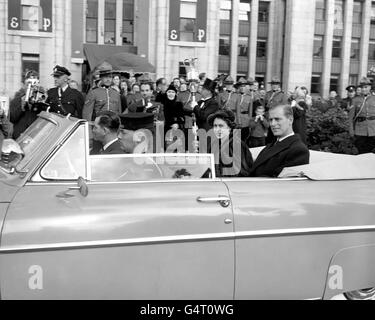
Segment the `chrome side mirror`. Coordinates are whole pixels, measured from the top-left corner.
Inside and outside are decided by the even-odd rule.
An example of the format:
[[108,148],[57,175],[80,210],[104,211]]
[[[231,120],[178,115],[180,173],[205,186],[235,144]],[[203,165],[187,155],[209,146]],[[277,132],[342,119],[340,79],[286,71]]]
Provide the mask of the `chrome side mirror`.
[[70,194],[69,191],[73,191],[76,190],[80,192],[80,193],[83,197],[87,197],[88,195],[88,187],[84,178],[83,177],[79,177],[77,181],[77,186],[75,187],[71,187],[67,190],[59,193],[55,196],[61,199],[66,199],[74,197],[74,195]]

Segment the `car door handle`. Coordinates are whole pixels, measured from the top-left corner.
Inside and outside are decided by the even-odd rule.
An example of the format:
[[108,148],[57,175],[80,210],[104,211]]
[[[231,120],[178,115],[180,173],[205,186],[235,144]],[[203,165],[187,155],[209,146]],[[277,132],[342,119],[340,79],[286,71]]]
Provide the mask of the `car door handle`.
[[218,202],[221,206],[225,208],[229,206],[231,202],[230,198],[226,196],[219,196],[217,197],[198,197],[197,200],[198,202],[203,203],[214,203]]

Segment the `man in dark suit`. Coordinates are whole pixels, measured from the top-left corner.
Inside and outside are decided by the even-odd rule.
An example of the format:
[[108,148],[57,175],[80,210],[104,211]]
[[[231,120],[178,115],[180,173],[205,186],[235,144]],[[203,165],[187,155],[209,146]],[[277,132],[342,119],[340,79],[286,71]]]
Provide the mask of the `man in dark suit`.
[[214,96],[215,94],[215,90],[217,83],[207,78],[204,83],[202,87],[202,93],[201,91],[202,98],[196,106],[194,107],[193,111],[194,115],[195,113],[197,125],[199,129],[204,129],[208,131],[212,128],[207,121],[209,115],[216,113],[219,109],[219,105],[217,101]]
[[77,90],[69,87],[69,77],[71,74],[68,69],[60,66],[56,66],[53,70],[53,76],[55,80],[55,88],[50,89],[47,93],[47,98],[46,103],[50,105],[51,111],[66,115],[70,114],[75,117],[82,118],[82,112],[84,104],[84,99],[82,94]]
[[291,106],[287,105],[280,105],[270,109],[269,114],[269,120],[271,129],[274,135],[277,139],[276,142],[267,145],[261,152],[255,161],[250,175],[257,177],[277,177],[285,167],[290,167],[307,164],[309,163],[310,154],[308,149],[303,143],[298,135],[294,134],[293,129],[293,110]]
[[119,131],[121,122],[119,116],[115,113],[111,111],[105,111],[100,113],[95,120],[93,131],[93,136],[94,140],[100,142],[102,146],[100,150],[91,150],[90,154],[124,154],[125,152],[122,144],[118,138]]

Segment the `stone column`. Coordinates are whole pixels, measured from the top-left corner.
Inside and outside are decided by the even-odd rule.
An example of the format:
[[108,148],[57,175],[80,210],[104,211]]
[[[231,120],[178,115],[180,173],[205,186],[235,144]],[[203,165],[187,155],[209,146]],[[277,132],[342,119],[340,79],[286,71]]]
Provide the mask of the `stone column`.
[[371,0],[366,0],[363,4],[362,13],[362,32],[360,46],[360,65],[359,70],[360,74],[359,75],[360,77],[367,76],[368,66],[369,41],[370,36],[371,20]]
[[342,45],[343,50],[342,51],[342,57],[341,74],[339,86],[339,90],[338,94],[342,97],[345,96],[345,90],[349,83],[350,69],[350,58],[351,48],[352,36],[353,14],[353,0],[346,0],[345,10],[344,17],[344,29]]
[[123,17],[123,0],[116,0],[116,33],[115,38],[116,36],[116,42],[115,40],[116,45],[120,46],[122,45],[122,41]]
[[323,56],[323,69],[321,81],[321,90],[323,98],[327,98],[329,94],[330,80],[331,75],[332,59],[333,34],[334,30],[334,20],[335,0],[326,0],[326,29],[323,46],[324,47]]
[[253,77],[255,80],[256,68],[257,49],[258,29],[258,22],[259,4],[259,0],[252,0],[251,3],[251,14],[250,27],[249,48],[249,62],[248,75],[249,77]]
[[104,43],[105,22],[105,1],[98,1],[98,44],[103,45]]
[[299,0],[287,0],[286,17],[285,46],[283,68],[283,87],[284,91],[295,90],[293,89],[297,86],[303,85],[307,87],[311,87],[311,80],[313,56],[313,42],[315,27],[315,0],[304,0],[302,7]]
[[266,72],[265,83],[268,90],[271,87],[267,83],[271,81],[272,76],[274,76],[273,71],[273,67],[275,63],[274,60],[274,53],[277,49],[277,45],[275,45],[275,30],[277,30],[276,15],[276,3],[275,1],[271,1],[269,7],[269,19],[268,26],[267,49],[267,70]]
[[232,14],[231,18],[232,22],[231,31],[231,43],[230,64],[230,74],[232,78],[236,81],[238,71],[238,46],[239,24],[239,0],[233,0],[232,3]]

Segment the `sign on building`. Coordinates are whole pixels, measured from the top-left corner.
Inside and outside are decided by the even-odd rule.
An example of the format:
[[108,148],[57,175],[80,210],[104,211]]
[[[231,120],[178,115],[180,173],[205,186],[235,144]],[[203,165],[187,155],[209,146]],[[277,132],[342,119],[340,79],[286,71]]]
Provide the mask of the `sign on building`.
[[207,0],[170,0],[169,27],[169,40],[174,41],[206,42],[207,36]]
[[52,0],[8,0],[8,30],[14,30],[40,32],[52,32]]

